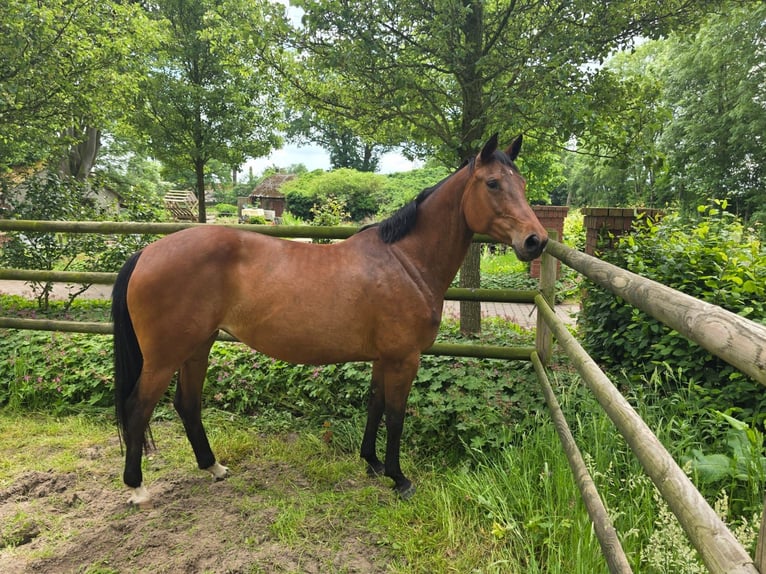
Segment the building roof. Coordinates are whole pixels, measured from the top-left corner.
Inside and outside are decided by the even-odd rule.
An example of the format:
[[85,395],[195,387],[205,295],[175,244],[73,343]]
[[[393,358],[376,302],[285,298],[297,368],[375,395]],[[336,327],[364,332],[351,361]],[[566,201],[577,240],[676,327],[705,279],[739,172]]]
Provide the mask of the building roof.
[[281,198],[285,196],[277,190],[286,182],[295,178],[296,174],[273,174],[265,179],[252,190],[251,197],[258,197]]

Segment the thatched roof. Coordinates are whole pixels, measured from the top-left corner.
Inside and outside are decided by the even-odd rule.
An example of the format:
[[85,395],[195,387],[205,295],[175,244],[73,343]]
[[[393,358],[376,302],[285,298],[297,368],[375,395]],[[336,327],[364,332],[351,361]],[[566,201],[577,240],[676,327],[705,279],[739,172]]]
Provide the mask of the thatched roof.
[[296,174],[273,174],[265,179],[258,185],[254,189],[251,194],[251,197],[261,197],[278,198],[285,197],[278,190],[284,183],[295,178]]

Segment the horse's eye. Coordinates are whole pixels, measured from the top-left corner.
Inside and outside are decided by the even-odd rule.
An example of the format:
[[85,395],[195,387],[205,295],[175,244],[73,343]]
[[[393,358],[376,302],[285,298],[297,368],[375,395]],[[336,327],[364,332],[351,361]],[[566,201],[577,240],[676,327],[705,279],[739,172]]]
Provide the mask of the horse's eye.
[[500,186],[498,180],[494,179],[491,179],[486,182],[488,188],[492,190],[498,190]]

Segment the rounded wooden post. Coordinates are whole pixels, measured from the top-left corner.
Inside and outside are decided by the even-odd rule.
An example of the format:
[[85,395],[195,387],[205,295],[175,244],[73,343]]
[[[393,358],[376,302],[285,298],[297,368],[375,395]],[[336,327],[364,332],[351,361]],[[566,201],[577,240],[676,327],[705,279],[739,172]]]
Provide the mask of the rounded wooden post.
[[[555,287],[557,276],[557,260],[546,251],[542,254],[540,271],[539,290],[550,307],[554,309],[555,303]],[[553,343],[553,337],[552,333],[542,318],[538,309],[537,315],[536,338],[536,351],[543,365],[548,365],[551,359]],[[549,239],[553,240],[557,240],[558,234],[556,230],[548,229]]]

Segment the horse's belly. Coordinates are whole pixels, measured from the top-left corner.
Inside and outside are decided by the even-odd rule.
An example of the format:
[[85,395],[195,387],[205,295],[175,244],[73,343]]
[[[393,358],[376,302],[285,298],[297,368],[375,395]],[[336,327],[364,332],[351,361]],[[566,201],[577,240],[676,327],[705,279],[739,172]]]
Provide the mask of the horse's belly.
[[377,354],[368,334],[347,327],[343,328],[332,326],[318,328],[299,323],[287,323],[279,325],[269,325],[255,320],[252,325],[242,326],[222,326],[225,330],[255,350],[274,358],[294,363],[313,364],[325,364],[377,359]]

